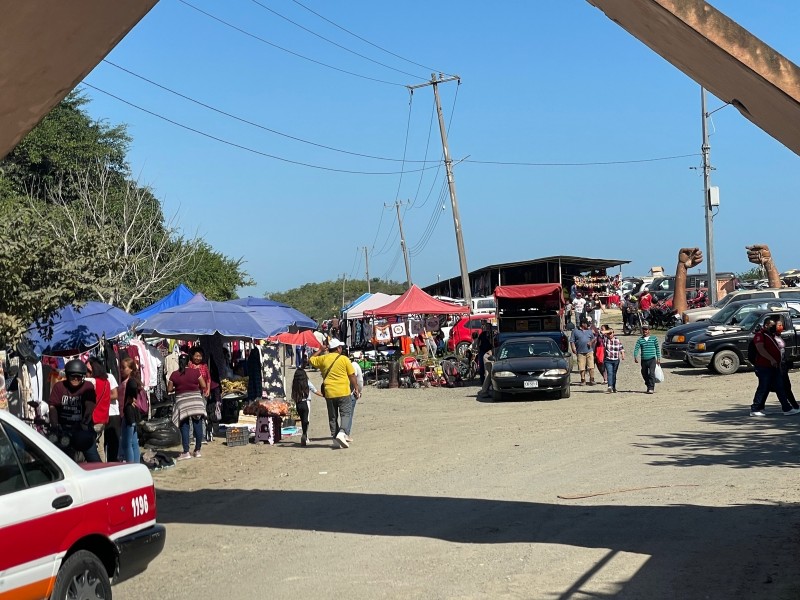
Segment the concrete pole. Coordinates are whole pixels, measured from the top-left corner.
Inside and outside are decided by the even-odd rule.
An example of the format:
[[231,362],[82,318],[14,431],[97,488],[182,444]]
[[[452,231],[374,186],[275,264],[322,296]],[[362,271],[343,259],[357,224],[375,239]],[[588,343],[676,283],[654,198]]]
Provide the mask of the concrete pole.
[[710,174],[712,168],[710,162],[710,149],[707,123],[709,115],[706,109],[706,89],[701,87],[702,133],[702,148],[704,191],[704,203],[706,242],[706,258],[708,279],[709,297],[711,304],[715,303],[717,299],[717,292],[713,234],[713,209],[710,196]]
[[410,265],[407,247],[405,241],[400,210],[401,203],[398,200],[395,204],[397,215],[399,228],[401,247],[403,253],[407,278],[407,288],[411,288],[412,282],[410,270]]
[[371,293],[371,286],[369,273],[368,256],[368,249],[365,245],[365,247],[363,247],[365,255],[365,270],[368,289],[368,293]]

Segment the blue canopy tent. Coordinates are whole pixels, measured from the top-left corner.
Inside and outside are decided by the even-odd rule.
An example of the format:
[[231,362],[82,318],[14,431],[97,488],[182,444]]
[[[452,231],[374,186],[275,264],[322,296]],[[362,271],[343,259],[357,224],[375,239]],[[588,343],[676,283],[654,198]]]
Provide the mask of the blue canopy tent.
[[246,338],[265,339],[271,335],[251,313],[243,307],[224,302],[204,301],[187,303],[183,305],[166,309],[146,320],[137,330],[145,334],[176,339],[195,339],[200,336],[220,334],[224,339],[239,339]]
[[253,315],[265,329],[269,330],[271,335],[286,331],[293,327],[301,329],[317,329],[317,322],[291,307],[285,304],[271,300],[249,296],[251,297],[227,301],[227,303],[239,306],[245,309]]
[[[133,315],[143,320],[151,317],[169,308],[185,304],[197,295],[184,284],[181,284],[173,290],[173,291],[150,306]],[[205,300],[205,296],[201,299]]]
[[33,346],[36,354],[61,354],[77,351],[83,351],[96,345],[102,337],[113,338],[129,330],[139,319],[116,307],[100,302],[90,301],[81,307],[69,305],[61,309],[54,318],[52,336],[48,338],[45,326],[34,323],[28,330],[26,336]]

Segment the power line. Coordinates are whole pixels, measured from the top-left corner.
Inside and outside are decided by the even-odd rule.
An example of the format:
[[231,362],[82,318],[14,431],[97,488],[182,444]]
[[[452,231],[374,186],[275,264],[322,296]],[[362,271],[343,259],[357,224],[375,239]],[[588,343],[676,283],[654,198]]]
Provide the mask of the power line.
[[[430,119],[429,124],[429,130],[426,145],[425,151],[424,160],[428,160],[427,159],[432,133],[432,128],[434,119],[435,111],[435,103],[433,103],[432,106]],[[419,196],[420,191],[424,177],[424,174],[421,174],[416,192],[414,198],[411,203],[410,207],[413,208]],[[436,172],[434,182],[438,175],[438,171]]]
[[469,159],[464,159],[462,162],[477,164],[513,166],[559,167],[566,166],[572,167],[581,166],[599,166],[642,163],[672,160],[700,156],[699,152],[689,154],[652,158],[615,161],[586,162],[558,163],[513,162],[495,161],[484,161]]
[[348,279],[352,279],[354,274],[356,270],[356,263],[358,260],[360,256],[360,248],[356,247],[356,253],[354,257],[353,265],[351,269],[349,276],[348,274]]
[[401,56],[378,45],[368,40],[349,30],[309,8],[297,0],[293,0],[295,4],[300,6],[318,17],[341,30],[358,39],[390,55],[409,63],[423,68],[429,71],[435,71],[440,72],[441,70],[426,66]]
[[[183,124],[162,115],[149,110],[126,100],[118,96],[84,81],[82,85],[109,96],[125,104],[176,126],[198,134],[202,136],[242,150],[268,158],[291,164],[327,171],[350,174],[367,175],[397,175],[402,173],[402,171],[390,171],[386,172],[366,171],[349,170],[330,167],[293,160],[254,149],[213,135],[192,127]],[[422,167],[422,169],[431,169],[435,167],[431,166],[429,167]],[[417,170],[412,170],[404,172],[417,172]]]
[[407,124],[404,143],[403,156],[404,161],[401,167],[401,171],[398,183],[396,194],[396,201],[399,200],[399,196],[403,178],[403,174],[402,170],[404,169],[405,158],[407,153],[408,141],[409,135],[412,110],[413,99],[413,95],[410,95],[409,100],[408,109]]
[[130,75],[181,98],[217,113],[243,123],[282,137],[320,148],[349,155],[377,160],[393,162],[426,163],[434,163],[438,161],[417,160],[383,157],[350,151],[326,145],[288,134],[246,119],[225,111],[216,107],[177,91],[108,60],[104,58],[103,62]]
[[321,35],[290,19],[282,14],[263,4],[257,0],[250,0],[255,4],[301,29],[343,50],[373,63],[405,75],[421,80],[425,80],[428,78],[421,77],[393,67],[361,54]]
[[389,85],[406,87],[402,84],[375,78],[345,70],[314,59],[298,53],[278,45],[239,27],[203,10],[184,0],[177,1],[216,21],[249,37],[294,56],[327,68],[346,74],[363,79],[375,82]]

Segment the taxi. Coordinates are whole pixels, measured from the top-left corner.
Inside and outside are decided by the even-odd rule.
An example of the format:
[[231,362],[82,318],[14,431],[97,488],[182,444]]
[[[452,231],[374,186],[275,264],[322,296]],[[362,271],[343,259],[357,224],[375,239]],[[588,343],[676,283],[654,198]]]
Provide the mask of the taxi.
[[147,467],[137,464],[91,463],[77,464],[39,433],[6,411],[0,409],[0,600],[91,598],[108,599],[112,597],[111,585],[144,571],[148,565],[163,549],[166,536],[165,527],[156,523],[156,501],[153,481]]

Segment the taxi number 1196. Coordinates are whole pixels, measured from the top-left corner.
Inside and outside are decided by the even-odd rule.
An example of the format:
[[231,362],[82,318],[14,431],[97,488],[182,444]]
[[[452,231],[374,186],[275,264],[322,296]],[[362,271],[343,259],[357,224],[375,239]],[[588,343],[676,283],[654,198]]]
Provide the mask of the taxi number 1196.
[[148,513],[149,511],[149,504],[147,495],[140,495],[132,498],[131,501],[133,516],[135,518]]

